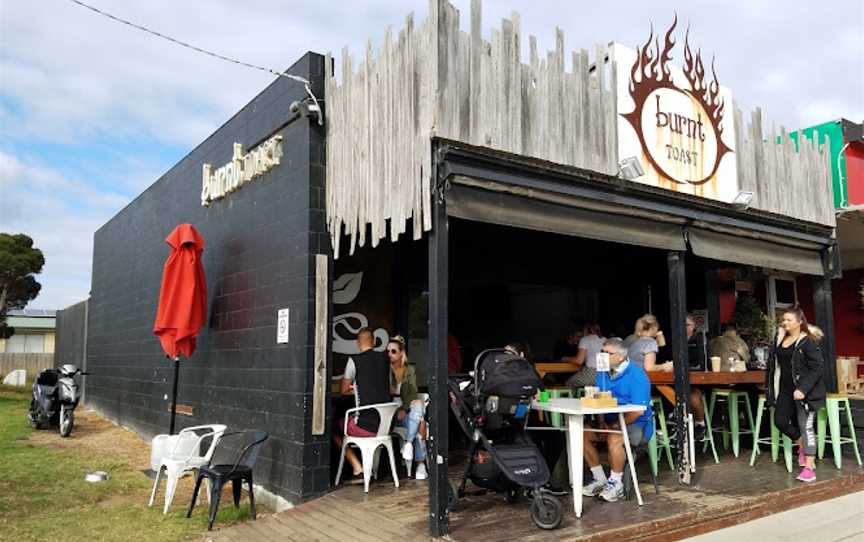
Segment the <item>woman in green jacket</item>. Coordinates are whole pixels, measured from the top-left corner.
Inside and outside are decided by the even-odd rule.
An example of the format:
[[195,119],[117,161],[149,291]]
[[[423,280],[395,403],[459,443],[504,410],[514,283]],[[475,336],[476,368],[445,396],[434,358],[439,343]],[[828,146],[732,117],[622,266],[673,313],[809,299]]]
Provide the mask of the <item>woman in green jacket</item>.
[[391,393],[401,399],[402,405],[396,413],[395,425],[407,428],[406,439],[401,451],[402,457],[407,461],[414,460],[416,464],[415,475],[417,479],[422,480],[428,477],[425,464],[426,454],[425,438],[426,434],[426,425],[423,417],[425,405],[423,401],[417,397],[417,390],[416,373],[414,367],[408,363],[407,353],[405,347],[405,339],[399,335],[394,335],[390,340],[387,347],[391,370],[390,378],[391,388]]

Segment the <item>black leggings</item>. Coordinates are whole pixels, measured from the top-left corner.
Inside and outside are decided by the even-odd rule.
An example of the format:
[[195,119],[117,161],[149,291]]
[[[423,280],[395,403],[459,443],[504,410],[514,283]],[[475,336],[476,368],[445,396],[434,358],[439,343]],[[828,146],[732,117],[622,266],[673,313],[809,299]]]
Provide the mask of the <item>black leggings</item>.
[[782,394],[776,399],[774,418],[775,426],[793,441],[802,438],[802,446],[807,456],[816,456],[815,412],[807,409],[805,401],[795,401],[790,395]]

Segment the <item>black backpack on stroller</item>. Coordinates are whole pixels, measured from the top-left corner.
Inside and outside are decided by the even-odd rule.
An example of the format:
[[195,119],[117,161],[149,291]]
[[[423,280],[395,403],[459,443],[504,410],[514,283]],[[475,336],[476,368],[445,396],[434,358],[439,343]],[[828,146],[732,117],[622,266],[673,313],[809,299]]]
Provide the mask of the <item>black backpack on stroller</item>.
[[457,499],[466,495],[465,487],[468,479],[475,485],[484,489],[506,494],[508,502],[514,502],[523,495],[531,499],[531,516],[537,526],[544,529],[554,529],[560,525],[563,514],[561,502],[543,487],[549,482],[550,472],[542,455],[526,433],[526,424],[532,400],[538,389],[543,389],[542,381],[531,364],[522,357],[499,349],[482,351],[476,358],[473,378],[465,375],[453,375],[448,380],[450,407],[460,426],[471,441],[466,467],[458,487],[451,487],[451,507],[456,504]]

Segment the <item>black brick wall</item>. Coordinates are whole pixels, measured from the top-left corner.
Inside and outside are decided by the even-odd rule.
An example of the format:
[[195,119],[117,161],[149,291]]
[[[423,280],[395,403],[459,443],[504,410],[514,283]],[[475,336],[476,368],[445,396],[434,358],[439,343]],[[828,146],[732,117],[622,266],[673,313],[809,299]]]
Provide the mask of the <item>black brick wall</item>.
[[[274,82],[96,233],[88,335],[88,405],[147,437],[168,431],[172,369],[152,331],[157,306],[163,264],[170,250],[163,240],[178,223],[191,222],[205,238],[203,261],[209,289],[207,326],[200,331],[196,354],[181,363],[178,403],[194,408],[193,417],[177,415],[178,427],[217,422],[228,424],[230,429],[260,428],[271,433],[256,468],[256,482],[293,502],[323,493],[329,485],[329,450],[327,436],[313,437],[310,430],[311,421],[314,306],[314,253],[329,253],[324,215],[324,131],[312,120],[290,114],[289,104],[306,96],[301,84],[284,78]],[[200,205],[202,163],[219,167],[231,160],[233,143],[242,142],[247,149],[276,133],[283,134],[283,163],[207,208]],[[323,96],[324,57],[309,52],[288,70],[310,80],[316,96]],[[290,308],[290,344],[276,345],[277,309]]]
[[85,335],[86,329],[87,301],[83,301],[57,312],[55,329],[56,335],[54,365],[58,367],[65,364],[73,364],[84,370],[84,360],[86,339]]

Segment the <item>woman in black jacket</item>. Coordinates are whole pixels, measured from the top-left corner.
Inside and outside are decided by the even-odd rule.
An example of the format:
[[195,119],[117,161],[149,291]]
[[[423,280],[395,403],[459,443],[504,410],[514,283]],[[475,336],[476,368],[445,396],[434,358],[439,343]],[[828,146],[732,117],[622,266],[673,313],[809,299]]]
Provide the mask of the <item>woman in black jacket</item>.
[[803,468],[797,479],[804,482],[816,481],[815,460],[817,445],[815,425],[816,412],[825,404],[826,390],[823,378],[823,358],[819,343],[823,335],[816,327],[809,328],[803,311],[797,305],[784,313],[777,339],[769,356],[766,387],[767,404],[775,407],[774,423],[781,432],[796,442],[799,448],[799,465]]

